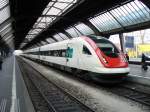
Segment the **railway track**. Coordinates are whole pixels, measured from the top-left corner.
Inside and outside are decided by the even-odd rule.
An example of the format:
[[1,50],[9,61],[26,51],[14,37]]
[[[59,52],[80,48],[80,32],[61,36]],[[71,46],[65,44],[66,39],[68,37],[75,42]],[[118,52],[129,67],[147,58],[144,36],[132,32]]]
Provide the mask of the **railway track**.
[[[91,84],[95,87],[98,85],[100,85],[99,87],[101,87],[104,89],[106,89],[111,92],[120,96],[122,96],[135,101],[142,104],[149,106],[150,106],[150,87],[146,87],[143,85],[132,83],[126,82],[122,84],[121,84],[118,86],[109,87],[109,90],[108,87],[104,87],[103,85],[103,88],[101,85],[97,83],[95,85],[95,82]],[[86,79],[81,78],[84,80]],[[47,66],[45,65],[44,65],[42,66]],[[86,82],[87,81],[83,82],[86,83]],[[146,89],[143,89],[144,88]]]
[[[115,94],[120,95],[118,96],[122,96],[135,101],[139,103],[141,103],[145,105],[150,106],[150,87],[145,87],[144,85],[136,84],[131,82],[129,83],[130,82],[125,82],[125,83],[118,85],[120,86],[110,87],[109,90],[106,86],[104,89],[106,89],[110,91]],[[97,83],[95,86],[95,82],[93,83],[92,83],[95,88],[97,85]],[[100,87],[104,88],[101,86],[100,86]],[[45,66],[47,65],[42,65]]]
[[93,110],[88,107],[72,96],[68,93],[67,93],[60,88],[56,85],[50,82],[38,72],[38,71],[31,67],[29,67],[29,65],[22,61],[23,60],[18,59],[18,62],[21,63],[21,68],[20,68],[22,72],[23,76],[24,79],[27,86],[27,88],[35,109],[35,111],[40,112],[94,112]]
[[[140,84],[140,89],[138,85],[139,84],[134,84],[133,86],[130,82],[131,85],[127,84],[122,84],[118,86],[111,88],[107,89],[110,91],[115,94],[122,96],[135,101],[139,103],[141,103],[145,105],[150,106],[150,91],[149,93],[150,88],[148,86],[147,89],[149,88],[149,90],[146,90],[142,89],[145,88],[144,85],[141,85]],[[141,88],[142,86],[144,87],[142,88]]]
[[20,67],[23,77],[24,80],[29,93],[31,99],[34,106],[35,111],[38,112],[54,112],[49,110],[51,110],[51,108],[45,98],[44,96],[43,98],[43,96],[38,89],[27,75],[26,71],[23,70],[26,70],[22,67],[24,66]]

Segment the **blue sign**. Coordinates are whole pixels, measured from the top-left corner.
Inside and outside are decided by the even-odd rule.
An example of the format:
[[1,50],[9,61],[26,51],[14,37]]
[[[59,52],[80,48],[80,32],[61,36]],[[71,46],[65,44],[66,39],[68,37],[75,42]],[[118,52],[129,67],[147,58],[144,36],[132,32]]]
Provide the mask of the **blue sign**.
[[126,36],[125,39],[125,47],[128,48],[134,48],[134,36]]

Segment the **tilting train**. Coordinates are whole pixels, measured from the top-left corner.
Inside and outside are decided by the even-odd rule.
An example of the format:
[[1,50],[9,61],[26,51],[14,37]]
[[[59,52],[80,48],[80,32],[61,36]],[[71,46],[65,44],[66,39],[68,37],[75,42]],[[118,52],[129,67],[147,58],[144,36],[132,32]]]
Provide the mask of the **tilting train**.
[[37,48],[26,50],[22,55],[31,59],[39,61],[61,69],[61,70],[65,70],[73,73],[82,75],[84,77],[92,78],[92,79],[104,82],[119,82],[126,77],[129,72],[128,62],[125,57],[125,56],[112,42],[105,38],[100,36],[95,36],[91,35],[93,36],[84,36],[67,40],[42,46]]

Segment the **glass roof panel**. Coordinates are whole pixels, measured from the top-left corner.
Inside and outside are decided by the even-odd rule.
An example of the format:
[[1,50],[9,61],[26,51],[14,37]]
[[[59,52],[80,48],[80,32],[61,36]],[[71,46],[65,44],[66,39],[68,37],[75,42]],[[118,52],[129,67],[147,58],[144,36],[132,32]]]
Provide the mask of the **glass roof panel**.
[[[54,19],[55,20],[68,9],[78,1],[76,0],[51,0],[44,10],[42,14],[42,17],[40,17],[36,20],[38,21],[33,25],[33,28],[41,28],[45,29],[46,28],[53,23]],[[32,30],[32,29],[27,33],[33,33]],[[37,36],[39,33],[41,32],[37,33]],[[46,17],[43,16],[45,15]],[[48,16],[50,17],[47,17]]]
[[76,0],[58,0],[56,1],[61,2],[72,3],[70,2],[75,3],[78,1]]
[[8,28],[9,27],[11,27],[11,23],[8,24],[2,28],[1,28],[0,32]]
[[53,19],[53,17],[43,17],[40,22],[43,22],[48,23],[52,21]]
[[26,39],[28,39],[28,41],[31,41],[33,39],[34,35],[28,35],[27,34]]
[[[126,15],[128,12],[122,7],[116,9],[120,12],[120,16],[122,16],[122,18],[120,18],[120,21],[122,22],[122,24],[129,25],[132,24],[134,22],[131,16],[126,16]],[[119,18],[118,19],[119,19]],[[119,20],[118,21],[119,21]]]
[[68,39],[68,38],[65,34],[61,33],[57,33],[64,39]]
[[25,44],[26,46],[26,43],[22,43],[20,47],[22,48]]
[[123,24],[129,25],[127,24],[130,23],[129,26],[132,22],[130,21],[132,20],[128,21],[128,17],[125,16],[125,12],[124,14],[123,12],[120,8],[116,8],[118,9],[115,9],[109,12],[113,15],[114,15],[115,18],[117,18],[117,20]]
[[7,4],[8,4],[9,1],[7,0],[0,0],[0,10],[2,8]]
[[52,7],[46,14],[47,15],[57,15],[62,11],[56,8]]
[[95,26],[101,33],[103,30],[103,29],[99,27],[98,26],[98,22],[99,24],[101,23],[97,21],[99,20],[95,18],[96,19],[91,19],[90,21],[94,26],[95,24]]
[[47,39],[46,39],[49,43],[53,43],[57,41],[53,40],[55,39],[49,38]]
[[10,27],[9,27],[0,32],[0,34],[2,37],[7,33],[13,29]]
[[43,17],[39,17],[36,22],[35,24],[39,22],[40,22]]
[[45,8],[43,12],[44,15],[48,12],[49,8]]
[[137,0],[134,1],[119,7],[118,8],[111,11],[110,11],[114,16],[122,25],[123,26],[127,26],[136,24],[148,21],[150,21],[150,11],[141,1]]
[[52,43],[53,43],[50,39],[46,39],[47,42]]
[[119,7],[106,12],[102,14],[98,15],[95,17],[89,19],[90,22],[101,32],[108,31],[119,28],[128,26],[137,24],[145,22],[150,21],[150,9],[139,0],[135,0],[133,1],[132,1],[126,4]]
[[37,25],[36,23],[34,27],[33,25],[33,28],[45,28],[46,26],[46,24],[44,23],[37,23]]
[[143,18],[144,20],[145,18],[145,21],[150,19],[150,9],[141,2],[139,4],[138,0],[137,2],[132,2],[132,5],[138,5],[136,6],[140,9],[138,10],[137,8],[137,10]]
[[68,5],[68,3],[58,3],[60,2],[56,3],[55,4],[54,6],[60,9],[63,9],[67,7]]
[[68,33],[73,37],[78,37],[82,35],[78,30],[73,27],[69,28],[65,31]]
[[[125,17],[130,19],[130,22],[128,23],[133,24],[134,23],[135,25],[136,21],[134,21],[133,17],[134,18],[136,18],[137,15],[133,14],[129,14],[130,12],[131,11],[127,9],[129,9],[127,5],[124,5],[122,8],[121,6],[122,10],[126,11],[126,12],[124,16]],[[126,16],[127,15],[129,16]]]
[[35,34],[39,33],[42,29],[33,29],[28,33],[31,34]]
[[6,7],[2,10],[0,12],[0,24],[10,17],[10,13],[9,6]]
[[10,32],[5,34],[2,38],[4,40],[11,35],[13,35],[11,30]]
[[49,3],[47,6],[47,7],[52,6],[53,6],[54,3],[58,1],[55,0],[53,0],[50,2]]
[[48,44],[46,42],[42,41],[40,42],[44,45]]
[[10,46],[12,47],[13,45],[12,39],[14,38],[13,35],[12,37],[7,39],[6,43]]
[[79,24],[75,26],[75,27],[81,32],[85,35],[87,35],[94,34],[93,30],[86,25],[82,23]]
[[[0,24],[1,24],[6,20],[9,18],[10,18],[10,8],[8,4],[9,2],[9,0],[0,0],[0,10],[1,8],[0,13]],[[0,28],[0,35],[1,35],[3,40],[6,41],[12,37],[13,37],[13,32],[12,28],[11,23],[9,23],[5,26]]]
[[116,19],[112,16],[113,15],[108,12],[105,13],[100,15],[99,15],[89,20],[96,28],[99,28],[97,29],[101,32],[108,31],[112,29],[116,29],[121,27],[120,24],[115,20]]
[[[132,6],[131,3],[129,3],[126,5],[130,10],[130,11],[128,15],[130,14],[131,15],[135,17],[132,19],[137,19],[135,18],[140,19],[138,21],[142,22],[140,13],[138,11],[137,13],[137,8]],[[132,3],[133,3],[133,2],[132,1]],[[136,5],[135,4],[135,6],[136,6]]]
[[53,36],[56,40],[61,41],[63,40],[61,36],[60,38],[60,35],[56,34]]
[[13,37],[13,34],[11,34],[9,35],[4,38],[3,37],[4,41],[8,41],[6,40]]

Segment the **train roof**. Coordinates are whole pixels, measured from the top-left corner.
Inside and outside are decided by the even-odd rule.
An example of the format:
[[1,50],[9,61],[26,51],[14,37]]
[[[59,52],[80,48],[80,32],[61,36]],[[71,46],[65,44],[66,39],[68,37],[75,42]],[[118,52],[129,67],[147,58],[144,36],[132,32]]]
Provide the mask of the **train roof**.
[[35,48],[24,51],[27,52],[32,52],[40,50],[39,49],[39,48],[43,50],[46,49],[51,46],[51,47],[54,46],[63,44],[76,41],[79,40],[77,41],[81,40],[79,41],[83,41],[85,40],[81,37],[87,37],[95,41],[101,39],[107,39],[105,37],[93,35],[86,35],[88,36],[83,36],[75,38],[73,38],[62,41],[55,43],[53,43],[42,46]]

